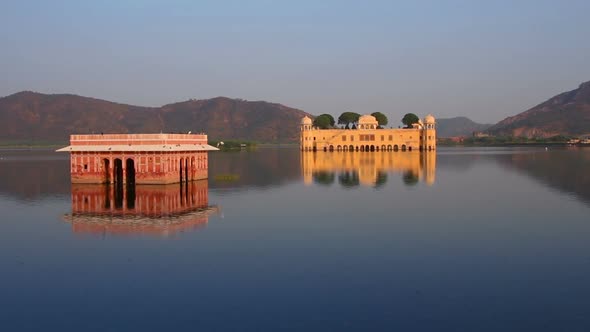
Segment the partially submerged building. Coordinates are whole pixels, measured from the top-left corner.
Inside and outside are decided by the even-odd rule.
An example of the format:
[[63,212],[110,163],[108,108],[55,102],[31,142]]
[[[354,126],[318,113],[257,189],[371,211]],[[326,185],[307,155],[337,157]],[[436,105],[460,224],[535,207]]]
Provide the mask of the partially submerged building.
[[192,181],[208,178],[208,152],[218,150],[214,147],[207,144],[207,135],[203,134],[95,134],[91,135],[70,135],[70,145],[56,151],[69,152],[71,161],[70,165],[71,179],[72,183],[152,184],[166,184]]
[[321,129],[314,127],[312,119],[306,116],[301,121],[300,147],[302,151],[419,151],[431,151],[436,149],[436,121],[432,115],[428,115],[410,128],[384,129],[379,128],[377,119],[370,115],[363,115],[359,119],[356,129]]

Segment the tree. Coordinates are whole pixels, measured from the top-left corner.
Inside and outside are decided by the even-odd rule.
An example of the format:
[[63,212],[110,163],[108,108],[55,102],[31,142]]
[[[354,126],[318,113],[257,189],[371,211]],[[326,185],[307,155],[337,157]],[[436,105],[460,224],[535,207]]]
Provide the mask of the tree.
[[322,114],[320,115],[314,119],[313,124],[315,126],[320,128],[321,129],[326,129],[331,127],[335,124],[335,120],[334,119],[331,115],[327,114]]
[[360,114],[352,112],[344,112],[339,116],[338,120],[338,124],[339,124],[347,126],[352,123],[352,124],[357,123],[360,117]]
[[386,116],[380,112],[375,112],[371,114],[371,115],[375,117],[378,122],[379,127],[383,127],[388,124],[388,120]]
[[412,113],[406,113],[402,119],[402,123],[407,127],[405,128],[411,128],[413,124],[420,122],[418,116]]

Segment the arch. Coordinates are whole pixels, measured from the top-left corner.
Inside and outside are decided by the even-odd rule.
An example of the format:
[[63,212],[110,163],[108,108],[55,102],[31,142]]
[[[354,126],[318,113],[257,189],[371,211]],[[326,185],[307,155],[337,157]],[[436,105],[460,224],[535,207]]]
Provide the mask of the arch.
[[361,145],[360,147],[360,151],[364,151],[365,149],[364,145]]
[[396,143],[393,147],[394,152],[395,151],[398,151],[399,149],[398,145]]
[[187,182],[188,184],[189,178],[189,173],[188,169],[189,163],[189,159],[187,158],[185,158],[185,165],[184,163],[185,171],[185,182]]
[[356,146],[355,150],[358,152],[359,150],[359,146]]
[[114,161],[113,178],[114,182],[118,185],[122,185],[123,183],[123,164],[121,159],[117,158]]
[[386,150],[386,146],[384,145],[382,145],[381,148],[382,151],[385,151]]
[[375,146],[373,145],[370,146],[370,151],[373,151],[371,152],[375,151]]
[[135,183],[135,175],[136,173],[134,165],[134,161],[131,157],[126,160],[126,167],[125,171],[126,179],[126,183],[129,185],[134,185]]
[[348,146],[346,145],[343,146],[343,151],[348,151]]
[[403,151],[406,151],[406,146],[404,143],[401,147],[402,152]]
[[340,145],[337,146],[337,151],[342,151],[342,146]]
[[103,183],[110,183],[110,177],[111,179],[110,170],[110,160],[106,158],[104,158],[103,161],[104,172],[102,173],[104,174]]
[[391,151],[392,149],[392,145],[387,145],[387,151]]
[[334,151],[334,146],[332,145],[329,146],[329,151],[332,152]]
[[196,169],[195,162],[195,157],[193,157],[195,156],[191,157],[191,180],[194,180],[195,178]]
[[179,163],[179,182],[182,183],[183,181],[183,168],[184,158],[180,158]]
[[325,147],[323,149],[325,153],[327,151],[327,147]]
[[408,151],[412,151],[412,147],[410,145],[408,148]]
[[370,149],[369,145],[366,145],[365,147],[365,151],[368,152]]
[[349,145],[349,151],[354,151],[354,146],[353,145]]

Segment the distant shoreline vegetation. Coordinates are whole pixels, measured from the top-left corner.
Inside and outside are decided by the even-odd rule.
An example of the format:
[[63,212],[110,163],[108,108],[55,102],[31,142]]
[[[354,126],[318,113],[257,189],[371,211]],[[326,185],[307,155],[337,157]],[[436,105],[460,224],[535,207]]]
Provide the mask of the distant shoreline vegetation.
[[441,146],[498,146],[521,145],[540,145],[544,144],[555,145],[567,145],[568,141],[573,137],[559,135],[547,138],[531,138],[525,137],[503,136],[473,137],[449,138],[437,138],[437,144]]
[[208,144],[212,146],[216,147],[222,151],[227,151],[248,150],[252,150],[256,149],[258,144],[255,142],[250,141],[230,140],[221,140],[217,141],[209,141]]
[[69,144],[67,141],[60,142],[52,141],[32,141],[10,140],[0,140],[0,149],[23,148],[56,148],[65,146]]

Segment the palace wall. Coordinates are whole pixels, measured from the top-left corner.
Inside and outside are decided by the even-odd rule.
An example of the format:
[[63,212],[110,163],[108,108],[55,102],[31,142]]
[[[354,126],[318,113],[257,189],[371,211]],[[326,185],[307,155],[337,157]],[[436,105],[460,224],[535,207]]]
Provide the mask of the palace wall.
[[355,151],[365,151],[368,145],[370,151],[394,151],[398,150],[407,151],[419,150],[425,146],[431,150],[436,147],[435,137],[435,133],[428,134],[424,136],[426,130],[422,129],[413,128],[409,129],[372,129],[367,130],[351,129],[321,129],[301,130],[300,145],[304,151],[323,151],[336,151],[345,149],[349,151],[352,146]]
[[191,181],[208,178],[208,151],[219,150],[207,144],[207,135],[201,134],[95,134],[92,135],[70,135],[70,146],[57,150],[61,152],[69,152],[71,156],[70,170],[72,183],[112,183],[145,184],[165,184]]

